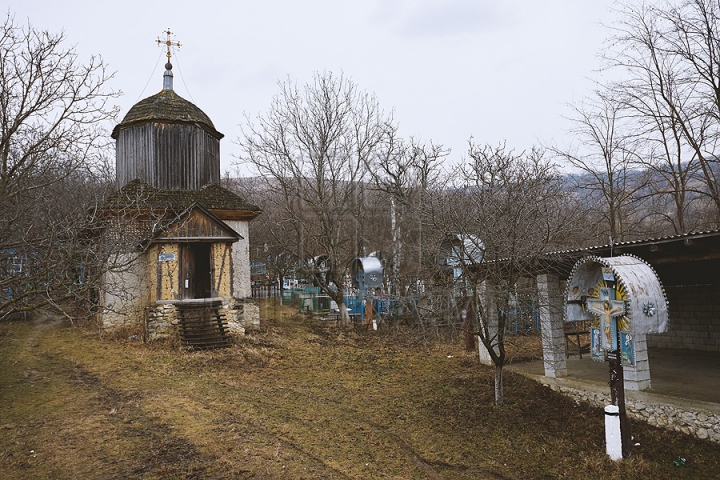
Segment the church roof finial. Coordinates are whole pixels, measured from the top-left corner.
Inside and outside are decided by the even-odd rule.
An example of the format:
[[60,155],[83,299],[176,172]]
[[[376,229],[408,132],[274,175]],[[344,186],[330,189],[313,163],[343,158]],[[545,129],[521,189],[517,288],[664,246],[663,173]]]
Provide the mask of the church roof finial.
[[172,47],[180,48],[181,46],[180,42],[171,40],[171,36],[174,35],[169,28],[162,33],[166,35],[166,40],[162,40],[159,36],[156,41],[158,45],[166,45],[167,49],[166,55],[169,63],[172,55]]
[[165,41],[158,37],[156,41],[158,45],[165,45],[167,49],[167,62],[165,66],[165,70],[163,84],[163,90],[173,90],[173,82],[172,65],[170,61],[172,54],[172,48],[175,47],[179,49],[181,45],[180,42],[171,40],[171,36],[174,35],[168,27],[167,31],[162,32],[166,35]]

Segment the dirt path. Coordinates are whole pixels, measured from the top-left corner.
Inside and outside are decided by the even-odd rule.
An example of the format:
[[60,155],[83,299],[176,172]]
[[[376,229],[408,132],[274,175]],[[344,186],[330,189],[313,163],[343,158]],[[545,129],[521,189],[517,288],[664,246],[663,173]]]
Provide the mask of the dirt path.
[[[67,325],[66,319],[60,316],[46,316],[28,323],[17,343],[10,368],[3,373],[4,380],[14,373],[16,378],[4,385],[2,396],[7,402],[5,413],[18,413],[23,422],[2,424],[2,432],[7,438],[0,456],[0,474],[7,468],[17,474],[3,474],[2,478],[144,478],[160,473],[163,478],[205,478],[202,472],[207,461],[187,439],[179,438],[166,426],[149,417],[138,402],[138,394],[115,390],[79,362],[80,356],[66,356],[54,350],[47,340]],[[120,462],[115,453],[121,447],[124,453]]]
[[25,353],[30,353],[32,349],[38,347],[39,345],[38,341],[43,334],[47,329],[55,327],[61,324],[65,320],[63,316],[45,315],[41,315],[29,322],[33,327],[32,331],[23,339]]

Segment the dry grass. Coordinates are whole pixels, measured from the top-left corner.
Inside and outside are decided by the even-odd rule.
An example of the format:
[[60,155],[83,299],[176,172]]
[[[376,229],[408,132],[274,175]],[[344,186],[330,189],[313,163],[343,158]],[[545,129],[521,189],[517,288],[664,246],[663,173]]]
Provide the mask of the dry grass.
[[[398,478],[659,478],[720,478],[720,446],[634,423],[633,432],[641,445],[630,459],[613,464],[604,453],[602,411],[576,403],[518,375],[506,374],[506,404],[498,409],[492,402],[492,371],[479,365],[474,355],[463,352],[461,344],[420,342],[407,330],[373,332],[326,328],[267,302],[262,306],[263,324],[227,349],[201,352],[182,350],[170,343],[144,344],[125,334],[100,338],[95,331],[61,324],[0,323],[0,478]],[[537,337],[513,338],[508,353],[514,361],[539,355]],[[681,456],[689,460],[683,468],[674,467],[673,460]]]

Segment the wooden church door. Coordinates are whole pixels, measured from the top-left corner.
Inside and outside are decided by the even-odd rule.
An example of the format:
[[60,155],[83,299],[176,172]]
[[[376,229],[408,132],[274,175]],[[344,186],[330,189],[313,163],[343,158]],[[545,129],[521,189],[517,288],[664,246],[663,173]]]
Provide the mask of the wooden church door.
[[209,298],[212,296],[211,285],[211,244],[207,243],[188,243],[182,245],[181,252],[181,290],[183,299]]

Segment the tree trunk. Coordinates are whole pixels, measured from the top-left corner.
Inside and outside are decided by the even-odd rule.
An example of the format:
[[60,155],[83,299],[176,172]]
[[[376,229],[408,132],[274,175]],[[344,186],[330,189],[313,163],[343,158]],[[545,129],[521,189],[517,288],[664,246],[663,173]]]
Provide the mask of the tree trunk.
[[351,323],[350,317],[346,306],[344,301],[338,302],[338,306],[340,314],[340,325],[344,327],[350,327]]
[[283,304],[284,282],[284,275],[280,274],[278,277],[279,302],[281,306]]
[[461,307],[462,329],[464,331],[465,349],[468,352],[474,352],[476,347],[475,339],[476,321],[475,311],[471,303],[471,299],[466,297],[461,300]]
[[501,364],[500,366],[496,365],[495,368],[495,402],[497,406],[502,405],[504,400],[503,387],[503,367]]

